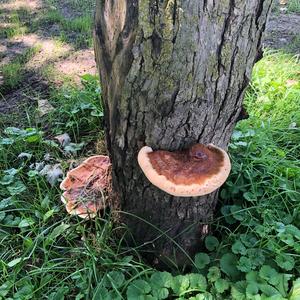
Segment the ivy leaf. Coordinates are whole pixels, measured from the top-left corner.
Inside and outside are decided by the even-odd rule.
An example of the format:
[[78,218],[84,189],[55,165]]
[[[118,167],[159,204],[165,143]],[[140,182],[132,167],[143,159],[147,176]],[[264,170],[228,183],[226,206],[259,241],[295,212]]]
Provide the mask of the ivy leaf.
[[259,272],[260,277],[263,279],[264,279],[271,284],[275,286],[276,285],[278,284],[280,280],[278,275],[279,275],[277,271],[270,266],[268,265],[263,265]]
[[144,296],[151,292],[151,287],[146,281],[139,279],[134,281],[129,285],[129,286],[126,293],[127,297],[128,300],[144,299]]
[[278,266],[287,271],[289,271],[293,269],[295,264],[295,261],[293,257],[282,253],[276,256],[275,260],[278,265]]
[[221,273],[219,268],[216,266],[212,266],[214,267],[210,267],[208,271],[207,277],[210,282],[214,282],[221,277]]
[[240,240],[237,240],[232,246],[232,252],[236,254],[240,254],[245,255],[246,253],[246,248],[242,243]]
[[195,264],[198,269],[204,269],[206,265],[208,265],[210,263],[210,259],[209,256],[205,253],[197,253],[195,256]]
[[216,289],[218,293],[222,293],[229,288],[229,284],[228,281],[224,280],[226,279],[219,278],[219,280],[218,278],[214,284]]
[[240,273],[237,268],[236,266],[238,261],[236,255],[235,255],[231,253],[226,253],[221,257],[220,264],[221,269],[224,273],[230,277],[235,278],[233,279],[239,278]]
[[237,266],[237,268],[241,271],[246,273],[250,272],[252,268],[252,264],[250,259],[244,256],[242,256],[239,260],[239,262]]
[[213,236],[207,236],[205,239],[205,244],[206,248],[210,251],[216,250],[218,248],[219,244],[219,242],[217,238]]

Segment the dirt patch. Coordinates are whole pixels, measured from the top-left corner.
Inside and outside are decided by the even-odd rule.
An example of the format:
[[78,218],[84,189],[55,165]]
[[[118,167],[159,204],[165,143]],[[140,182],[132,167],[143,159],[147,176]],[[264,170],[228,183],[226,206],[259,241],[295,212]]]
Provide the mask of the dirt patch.
[[67,58],[58,62],[54,64],[55,69],[59,73],[68,76],[74,77],[75,81],[78,82],[80,81],[80,76],[87,73],[94,75],[98,74],[97,73],[95,59],[93,50],[89,49],[85,50],[78,51],[73,54]]
[[298,54],[300,53],[300,14],[293,14],[279,13],[271,15],[267,24],[265,37],[264,44],[269,47],[275,49],[284,49],[289,50]]

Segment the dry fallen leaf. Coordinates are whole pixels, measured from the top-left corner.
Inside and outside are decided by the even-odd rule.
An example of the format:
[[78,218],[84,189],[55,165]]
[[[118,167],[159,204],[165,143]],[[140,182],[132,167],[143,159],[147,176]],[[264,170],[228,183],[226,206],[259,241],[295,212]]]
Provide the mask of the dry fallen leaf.
[[39,116],[41,117],[47,114],[53,110],[54,110],[54,108],[48,101],[48,100],[43,99],[39,99],[38,102],[38,108]]
[[70,136],[66,133],[60,135],[58,135],[53,138],[56,139],[62,147],[64,147],[70,144],[71,140]]

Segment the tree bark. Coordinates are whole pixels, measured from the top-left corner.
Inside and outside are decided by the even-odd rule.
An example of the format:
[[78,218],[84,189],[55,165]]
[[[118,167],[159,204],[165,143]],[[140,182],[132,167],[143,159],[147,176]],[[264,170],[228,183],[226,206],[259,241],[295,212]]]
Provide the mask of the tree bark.
[[220,1],[210,0],[96,0],[95,51],[103,92],[107,143],[113,166],[113,188],[117,196],[118,208],[125,212],[120,214],[122,220],[126,222],[137,244],[143,243],[159,257],[173,259],[180,265],[188,261],[187,254],[191,256],[198,250],[201,239],[207,232],[209,223],[212,219],[218,196],[217,192],[202,197],[188,198],[173,197],[151,185],[142,172],[137,163],[137,153],[142,146],[147,145],[155,149],[176,150],[185,148],[195,143],[212,143],[226,150],[235,124],[241,110],[243,97],[251,75],[252,68],[261,51],[261,41],[272,0],[224,0]]

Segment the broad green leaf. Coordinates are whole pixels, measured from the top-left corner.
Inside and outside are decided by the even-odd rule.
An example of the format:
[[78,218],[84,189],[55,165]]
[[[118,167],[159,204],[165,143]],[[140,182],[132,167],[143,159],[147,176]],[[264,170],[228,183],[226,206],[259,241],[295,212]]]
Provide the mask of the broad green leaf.
[[201,269],[206,268],[204,267],[210,263],[210,259],[208,255],[209,254],[203,253],[197,253],[195,256],[195,264],[198,269]]
[[246,253],[246,248],[240,240],[237,240],[232,246],[232,252],[236,254],[240,254],[245,255]]
[[26,190],[27,189],[25,185],[20,181],[16,181],[11,185],[7,187],[7,188],[11,196],[14,196],[20,194]]
[[219,242],[217,238],[213,236],[207,236],[205,239],[205,244],[206,248],[210,251],[216,250],[218,248],[219,244]]
[[212,266],[214,267],[210,267],[208,271],[207,278],[210,282],[214,282],[221,277],[221,273],[220,269],[216,266]]
[[152,287],[152,291],[153,290],[160,288],[169,288],[173,286],[173,276],[168,272],[156,272],[152,274],[150,279],[150,283]]
[[134,281],[128,286],[128,287],[126,295],[128,300],[141,299],[145,299],[145,297],[144,296],[151,292],[151,287],[146,281],[139,279]]
[[300,278],[299,278],[293,282],[293,286],[290,294],[289,300],[299,300],[300,298]]
[[237,267],[240,271],[247,273],[251,271],[252,267],[252,265],[251,261],[248,257],[242,256],[239,260]]
[[268,282],[273,285],[277,285],[278,284],[280,279],[279,280],[279,275],[277,271],[268,265],[263,265],[259,272],[260,277],[264,279]]
[[182,293],[186,291],[189,287],[190,283],[189,281],[189,277],[187,276],[179,275],[173,278],[173,284],[172,288],[175,294],[178,296]]
[[23,228],[28,227],[34,224],[35,223],[33,219],[29,218],[25,218],[27,219],[22,219],[18,225],[19,228]]
[[259,291],[258,284],[255,282],[250,282],[247,286],[246,291],[247,297],[256,295],[256,293],[257,295]]
[[271,297],[275,295],[280,295],[279,291],[274,287],[270,285],[266,284],[259,284],[259,287],[260,289],[266,296]]
[[110,284],[111,282],[111,286],[118,288],[122,286],[125,280],[125,278],[124,274],[118,271],[112,271],[107,274],[107,279],[108,277]]
[[221,257],[220,264],[221,269],[224,273],[230,277],[235,278],[233,279],[239,278],[240,273],[236,266],[237,266],[238,260],[237,261],[237,256],[231,253],[226,253]]
[[219,278],[219,280],[218,278],[214,284],[216,289],[218,293],[222,293],[229,288],[229,284],[228,281],[224,280],[226,279]]
[[185,275],[189,277],[190,284],[190,288],[192,289],[196,289],[203,292],[206,291],[207,286],[207,282],[205,277],[203,275],[199,274],[192,273],[187,275]]
[[295,261],[293,257],[282,253],[276,256],[275,260],[279,267],[280,267],[285,270],[289,271],[293,269],[295,264]]

